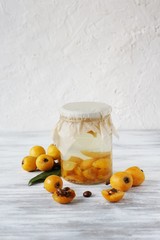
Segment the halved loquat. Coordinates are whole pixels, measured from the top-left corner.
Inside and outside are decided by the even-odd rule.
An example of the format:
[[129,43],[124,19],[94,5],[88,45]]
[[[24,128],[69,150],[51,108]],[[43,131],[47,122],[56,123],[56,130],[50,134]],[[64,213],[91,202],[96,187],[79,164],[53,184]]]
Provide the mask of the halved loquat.
[[52,196],[55,201],[61,204],[65,204],[69,203],[74,199],[76,195],[74,190],[73,190],[68,187],[66,187],[62,189],[57,189]]
[[112,189],[105,189],[101,191],[102,196],[107,200],[110,202],[116,202],[120,201],[123,197],[125,193],[122,191],[118,190],[114,188],[110,188]]

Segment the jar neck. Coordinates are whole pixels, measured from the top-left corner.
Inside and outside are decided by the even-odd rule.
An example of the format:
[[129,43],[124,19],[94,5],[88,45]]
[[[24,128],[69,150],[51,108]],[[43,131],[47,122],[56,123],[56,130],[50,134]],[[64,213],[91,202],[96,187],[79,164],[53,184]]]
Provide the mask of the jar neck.
[[110,118],[110,114],[107,115],[103,117],[102,116],[98,118],[82,118],[84,117],[80,118],[72,118],[74,117],[69,118],[61,115],[60,117],[60,121],[61,120],[68,122],[101,122],[105,121]]

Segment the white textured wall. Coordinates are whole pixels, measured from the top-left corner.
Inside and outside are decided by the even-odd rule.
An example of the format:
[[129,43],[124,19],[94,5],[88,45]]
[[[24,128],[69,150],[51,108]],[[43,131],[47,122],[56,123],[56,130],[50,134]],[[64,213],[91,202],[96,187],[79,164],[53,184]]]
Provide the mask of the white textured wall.
[[94,100],[106,102],[113,106],[113,118],[118,128],[136,128],[141,129],[148,128],[160,128],[160,0],[36,0],[0,0],[0,130],[38,130],[51,129],[58,118],[58,110],[60,106],[67,102],[73,101]]

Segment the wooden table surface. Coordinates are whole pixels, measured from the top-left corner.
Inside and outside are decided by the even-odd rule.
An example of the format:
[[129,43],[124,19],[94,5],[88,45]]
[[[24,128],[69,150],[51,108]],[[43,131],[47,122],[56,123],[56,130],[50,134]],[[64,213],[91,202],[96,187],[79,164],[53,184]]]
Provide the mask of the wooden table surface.
[[[64,181],[64,186],[71,186],[76,192],[77,196],[71,204],[65,205],[61,205],[53,201],[51,195],[45,191],[42,184],[31,186],[26,185],[30,179],[38,173],[27,173],[21,169],[21,159],[28,154],[29,149],[34,145],[42,145],[46,148],[52,141],[50,132],[2,133],[0,133],[0,231],[0,239],[4,240],[8,239],[17,240],[29,239],[34,240],[55,239],[59,240],[63,239],[66,240],[70,239],[74,240],[89,239],[93,240],[106,239],[136,239],[151,239],[155,240],[160,239],[160,131],[119,131],[119,139],[114,139],[113,148],[113,158],[114,172],[125,169],[131,166],[136,165],[140,166],[144,171],[146,175],[146,180],[142,186],[133,188],[126,193],[124,199],[117,203],[108,203],[101,195],[101,190],[108,187],[104,184],[83,186],[69,183]],[[92,191],[93,196],[89,198],[83,198],[83,192],[87,190]]]

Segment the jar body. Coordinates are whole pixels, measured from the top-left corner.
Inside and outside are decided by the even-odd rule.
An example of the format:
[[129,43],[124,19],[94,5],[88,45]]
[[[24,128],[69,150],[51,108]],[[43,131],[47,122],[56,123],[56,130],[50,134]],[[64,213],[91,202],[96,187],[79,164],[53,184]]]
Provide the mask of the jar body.
[[110,120],[110,116],[108,116],[104,119],[97,119],[79,120],[73,119],[68,121],[67,119],[60,119],[54,135],[54,139],[57,146],[61,152],[61,174],[64,179],[71,182],[81,184],[95,184],[103,182],[108,182],[112,174],[112,134]]

